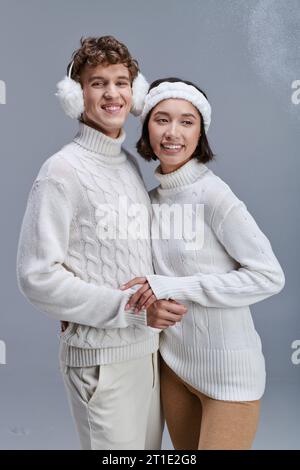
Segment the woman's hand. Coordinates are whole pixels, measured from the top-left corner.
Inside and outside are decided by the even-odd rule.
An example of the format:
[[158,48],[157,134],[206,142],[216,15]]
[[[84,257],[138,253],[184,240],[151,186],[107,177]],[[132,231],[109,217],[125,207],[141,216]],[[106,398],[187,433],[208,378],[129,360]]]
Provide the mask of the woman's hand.
[[127,310],[135,306],[134,312],[137,313],[143,308],[147,309],[150,305],[154,303],[157,299],[150,286],[146,278],[144,277],[136,277],[127,283],[121,286],[121,290],[125,290],[136,285],[142,284],[142,288],[138,289],[136,293],[132,295],[124,309]]
[[175,325],[176,323],[181,322],[184,316],[187,312],[186,306],[176,301],[172,300],[158,300],[150,306],[147,310],[147,326],[162,330],[170,327]]

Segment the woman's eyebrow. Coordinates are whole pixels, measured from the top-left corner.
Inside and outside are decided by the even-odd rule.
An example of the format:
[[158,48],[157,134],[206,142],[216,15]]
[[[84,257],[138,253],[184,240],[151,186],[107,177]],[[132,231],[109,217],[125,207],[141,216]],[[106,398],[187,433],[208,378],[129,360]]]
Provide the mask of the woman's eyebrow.
[[166,112],[162,111],[156,111],[154,114],[154,116],[161,114],[169,116],[170,115]]
[[[154,116],[161,115],[171,116],[170,115],[170,114],[164,111],[158,111],[154,113]],[[190,117],[196,119],[196,116],[192,113],[183,113],[182,112],[181,117]]]
[[195,119],[196,119],[196,116],[194,114],[190,113],[183,113],[182,116],[185,117],[191,117]]

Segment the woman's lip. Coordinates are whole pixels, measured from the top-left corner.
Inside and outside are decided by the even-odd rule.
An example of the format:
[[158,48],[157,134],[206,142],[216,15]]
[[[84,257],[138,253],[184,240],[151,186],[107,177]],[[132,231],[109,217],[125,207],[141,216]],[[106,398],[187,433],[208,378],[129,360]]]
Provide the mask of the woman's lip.
[[[183,145],[179,144],[173,144],[177,146],[175,147],[170,147],[172,148],[165,147],[162,143],[160,146],[164,153],[173,154],[179,153],[184,147]],[[169,145],[171,145],[170,143]]]

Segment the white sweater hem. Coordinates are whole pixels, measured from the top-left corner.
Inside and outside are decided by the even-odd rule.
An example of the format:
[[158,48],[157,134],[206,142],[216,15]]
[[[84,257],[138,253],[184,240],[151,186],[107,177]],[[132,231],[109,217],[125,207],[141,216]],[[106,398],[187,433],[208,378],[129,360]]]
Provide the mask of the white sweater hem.
[[137,359],[146,355],[157,351],[159,346],[159,334],[153,334],[144,341],[128,344],[123,346],[94,348],[96,349],[88,348],[80,348],[69,345],[61,337],[59,353],[60,362],[72,367],[88,367],[96,365],[116,363]]
[[161,337],[160,352],[167,365],[184,381],[202,393],[214,399],[230,401],[252,401],[260,399],[264,393],[266,380],[265,363],[263,355],[259,348],[236,350],[215,349],[201,348],[192,348],[185,344],[179,344],[174,341],[169,341],[162,333]]

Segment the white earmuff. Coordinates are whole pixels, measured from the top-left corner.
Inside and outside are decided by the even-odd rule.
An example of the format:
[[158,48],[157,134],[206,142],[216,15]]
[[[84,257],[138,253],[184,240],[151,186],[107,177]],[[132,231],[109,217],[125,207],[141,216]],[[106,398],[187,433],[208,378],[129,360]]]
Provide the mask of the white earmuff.
[[[57,83],[57,91],[55,94],[58,98],[62,108],[66,114],[68,116],[74,119],[78,119],[84,111],[84,101],[82,88],[79,82],[76,81],[71,78],[72,70],[74,62],[72,62],[67,75],[62,80]],[[144,101],[149,88],[149,84],[143,75],[139,72],[137,76],[133,81],[132,86],[132,102],[131,113],[136,116],[140,116],[144,105]]]
[[139,71],[137,77],[133,80],[132,87],[132,102],[131,113],[135,116],[139,116],[142,112],[144,106],[145,100],[145,98],[148,92],[149,88],[149,84],[145,78],[142,74]]
[[83,93],[82,88],[79,82],[77,82],[71,78],[71,75],[74,62],[73,61],[69,69],[68,75],[63,78],[57,85],[57,91],[56,95],[58,98],[64,112],[70,117],[74,119],[78,119],[84,111],[84,104]]

